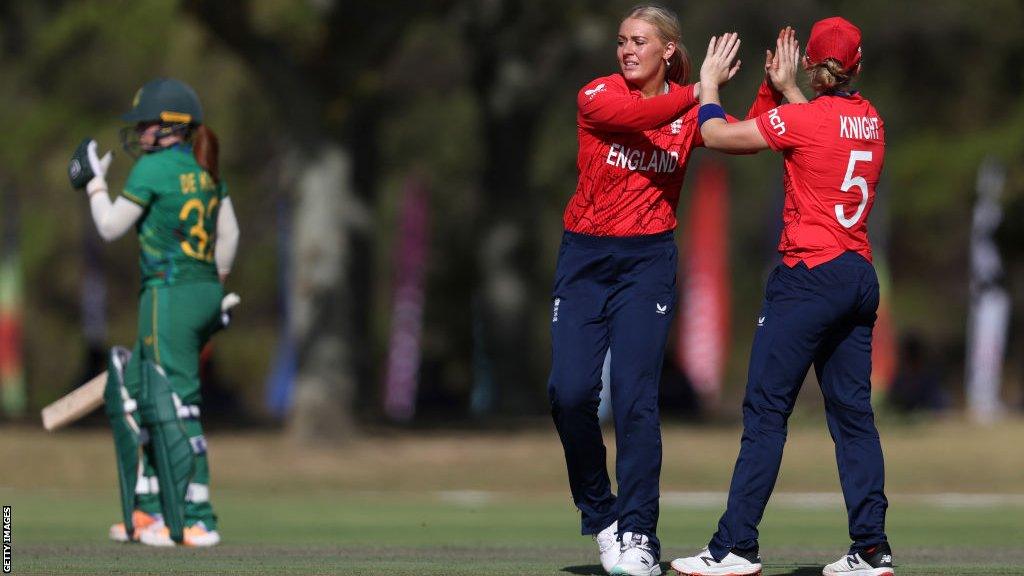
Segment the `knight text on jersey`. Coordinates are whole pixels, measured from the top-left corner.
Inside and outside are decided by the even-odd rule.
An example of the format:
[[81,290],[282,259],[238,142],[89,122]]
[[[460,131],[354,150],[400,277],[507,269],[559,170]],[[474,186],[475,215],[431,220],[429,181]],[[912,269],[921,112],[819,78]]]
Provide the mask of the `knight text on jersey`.
[[845,138],[861,140],[880,140],[879,125],[879,118],[862,116],[854,117],[840,115],[840,137]]

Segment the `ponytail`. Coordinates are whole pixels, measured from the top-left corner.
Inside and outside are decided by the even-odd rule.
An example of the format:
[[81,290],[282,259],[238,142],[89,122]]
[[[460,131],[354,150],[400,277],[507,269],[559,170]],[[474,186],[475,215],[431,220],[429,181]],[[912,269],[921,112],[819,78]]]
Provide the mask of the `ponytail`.
[[666,79],[680,85],[686,84],[688,82],[691,70],[691,61],[687,50],[681,43],[677,43],[675,50],[666,62]]
[[814,65],[809,72],[810,78],[810,83],[813,90],[818,93],[829,94],[841,90],[848,89],[854,75],[849,71],[844,70],[841,65],[836,59],[828,58]]
[[218,139],[214,132],[204,125],[200,125],[193,130],[192,138],[193,152],[196,160],[199,165],[210,174],[215,182],[219,182],[219,146]]

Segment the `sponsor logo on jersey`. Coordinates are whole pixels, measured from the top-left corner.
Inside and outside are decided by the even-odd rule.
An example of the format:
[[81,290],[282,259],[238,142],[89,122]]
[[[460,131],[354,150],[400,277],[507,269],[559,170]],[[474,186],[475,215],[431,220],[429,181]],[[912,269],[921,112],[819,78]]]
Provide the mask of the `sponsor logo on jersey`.
[[863,140],[880,140],[879,125],[879,119],[876,117],[866,117],[862,116],[854,117],[840,115],[840,138]]
[[605,83],[601,83],[591,89],[585,90],[584,93],[588,98],[592,100],[597,94],[606,90],[606,86]]
[[677,169],[679,158],[678,152],[658,149],[650,150],[641,150],[630,148],[621,144],[615,143],[610,146],[606,161],[610,165],[635,171],[643,171],[659,173],[672,173]]
[[765,323],[766,317],[764,316],[759,316],[757,319],[757,326],[759,327],[764,326],[764,321]]
[[683,121],[682,116],[671,123],[670,128],[672,134],[675,135],[680,134]]
[[559,315],[560,298],[555,298],[553,304],[552,323],[557,323]]
[[662,315],[667,315],[668,307],[668,305],[663,305],[659,303],[656,303],[656,313]]
[[784,135],[786,131],[786,127],[785,123],[780,117],[778,108],[773,108],[768,114],[769,123],[773,130],[780,136]]

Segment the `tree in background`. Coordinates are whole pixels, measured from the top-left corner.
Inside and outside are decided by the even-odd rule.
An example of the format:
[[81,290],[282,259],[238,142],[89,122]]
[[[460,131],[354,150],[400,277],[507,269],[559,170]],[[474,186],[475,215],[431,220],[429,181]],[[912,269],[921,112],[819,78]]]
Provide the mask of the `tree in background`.
[[294,339],[298,357],[292,420],[293,432],[301,439],[341,438],[353,430],[353,403],[361,382],[369,382],[371,352],[369,330],[373,225],[371,209],[378,174],[376,132],[387,99],[378,78],[410,23],[438,6],[431,2],[411,3],[399,11],[381,2],[313,2],[298,4],[281,3],[260,15],[252,2],[209,2],[189,0],[185,8],[201,22],[251,70],[281,116],[282,187],[294,190],[290,286],[292,317],[286,337]]
[[[293,429],[300,438],[345,436],[356,414],[379,415],[379,385],[386,348],[392,247],[402,185],[410,173],[420,174],[431,191],[421,383],[444,389],[436,404],[465,416],[474,382],[493,382],[480,405],[485,414],[543,412],[550,285],[564,204],[575,185],[575,93],[585,81],[615,71],[614,45],[617,20],[632,1],[609,6],[583,1],[457,0],[410,2],[137,0],[132,2],[15,0],[0,3],[0,118],[7,135],[0,142],[0,173],[19,190],[25,308],[25,373],[32,405],[52,400],[75,377],[85,344],[78,318],[86,203],[68,189],[65,172],[68,153],[85,134],[113,147],[120,114],[137,88],[154,75],[178,76],[196,86],[224,146],[223,170],[237,197],[244,242],[230,283],[245,297],[231,333],[217,343],[218,367],[237,389],[259,393],[277,334],[277,212],[286,205],[295,239],[288,256],[294,317],[288,332],[296,339],[301,364]],[[708,35],[736,28],[744,37],[744,68],[725,93],[728,108],[743,109],[760,79],[756,58],[782,24],[795,24],[802,35],[813,20],[840,11],[865,29],[865,70],[860,83],[887,119],[894,315],[899,326],[915,330],[946,359],[948,379],[960,380],[966,296],[968,214],[976,166],[990,152],[1009,166],[1005,199],[1018,215],[1023,196],[1024,109],[1018,96],[1024,87],[1024,7],[1014,0],[991,0],[982,11],[969,2],[739,2],[728,4],[676,3],[696,66]],[[724,159],[731,175],[729,234],[735,300],[732,361],[725,378],[725,401],[741,387],[749,325],[770,251],[766,239],[780,175],[776,158]],[[133,244],[127,241],[101,247],[97,263],[108,279],[110,343],[134,337],[134,311],[119,306],[138,288]],[[1018,364],[1024,356],[1022,322],[1011,327],[1011,348]],[[1006,261],[1011,286],[1024,275],[1019,258]],[[126,163],[115,158],[111,183],[122,182]]]
[[[555,86],[579,63],[589,43],[576,32],[588,19],[583,3],[567,2],[557,11],[545,3],[508,0],[464,3],[461,21],[466,43],[472,47],[469,80],[480,110],[481,170],[479,185],[479,216],[474,223],[474,261],[476,272],[475,312],[481,315],[482,335],[474,345],[482,346],[490,370],[478,372],[476,386],[493,387],[483,395],[492,401],[477,406],[479,411],[513,414],[536,411],[544,386],[543,364],[535,361],[546,356],[549,345],[547,339],[537,338],[539,324],[547,315],[537,314],[539,302],[548,307],[550,286],[539,280],[550,276],[539,253],[544,231],[536,226],[544,203],[531,176],[538,137],[548,107],[572,105],[573,100],[564,101]],[[574,135],[571,125],[566,133]]]

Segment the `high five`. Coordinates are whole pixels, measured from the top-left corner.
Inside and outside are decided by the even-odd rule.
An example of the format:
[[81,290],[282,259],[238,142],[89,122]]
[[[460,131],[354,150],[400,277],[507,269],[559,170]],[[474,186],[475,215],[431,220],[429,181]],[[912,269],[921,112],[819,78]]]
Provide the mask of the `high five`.
[[871,340],[880,290],[872,263],[867,224],[886,150],[884,124],[873,105],[851,87],[861,68],[861,30],[841,17],[818,21],[812,29],[803,63],[816,97],[805,103],[794,86],[799,50],[791,31],[783,31],[768,73],[791,101],[743,123],[727,123],[718,96],[718,77],[737,57],[739,42],[734,33],[711,39],[702,69],[699,119],[705,146],[723,151],[772,149],[784,154],[785,192],[782,235],[778,248],[783,260],[769,278],[751,352],[743,410],[744,430],[730,489],[727,508],[707,548],[695,556],[674,560],[672,567],[685,575],[747,575],[761,573],[757,529],[779,472],[789,416],[806,373],[813,364],[823,394],[849,520],[849,535],[853,542],[847,554],[823,569],[823,575],[880,576],[893,574],[891,553],[884,529],[887,500],[884,493],[884,463],[871,405]]

